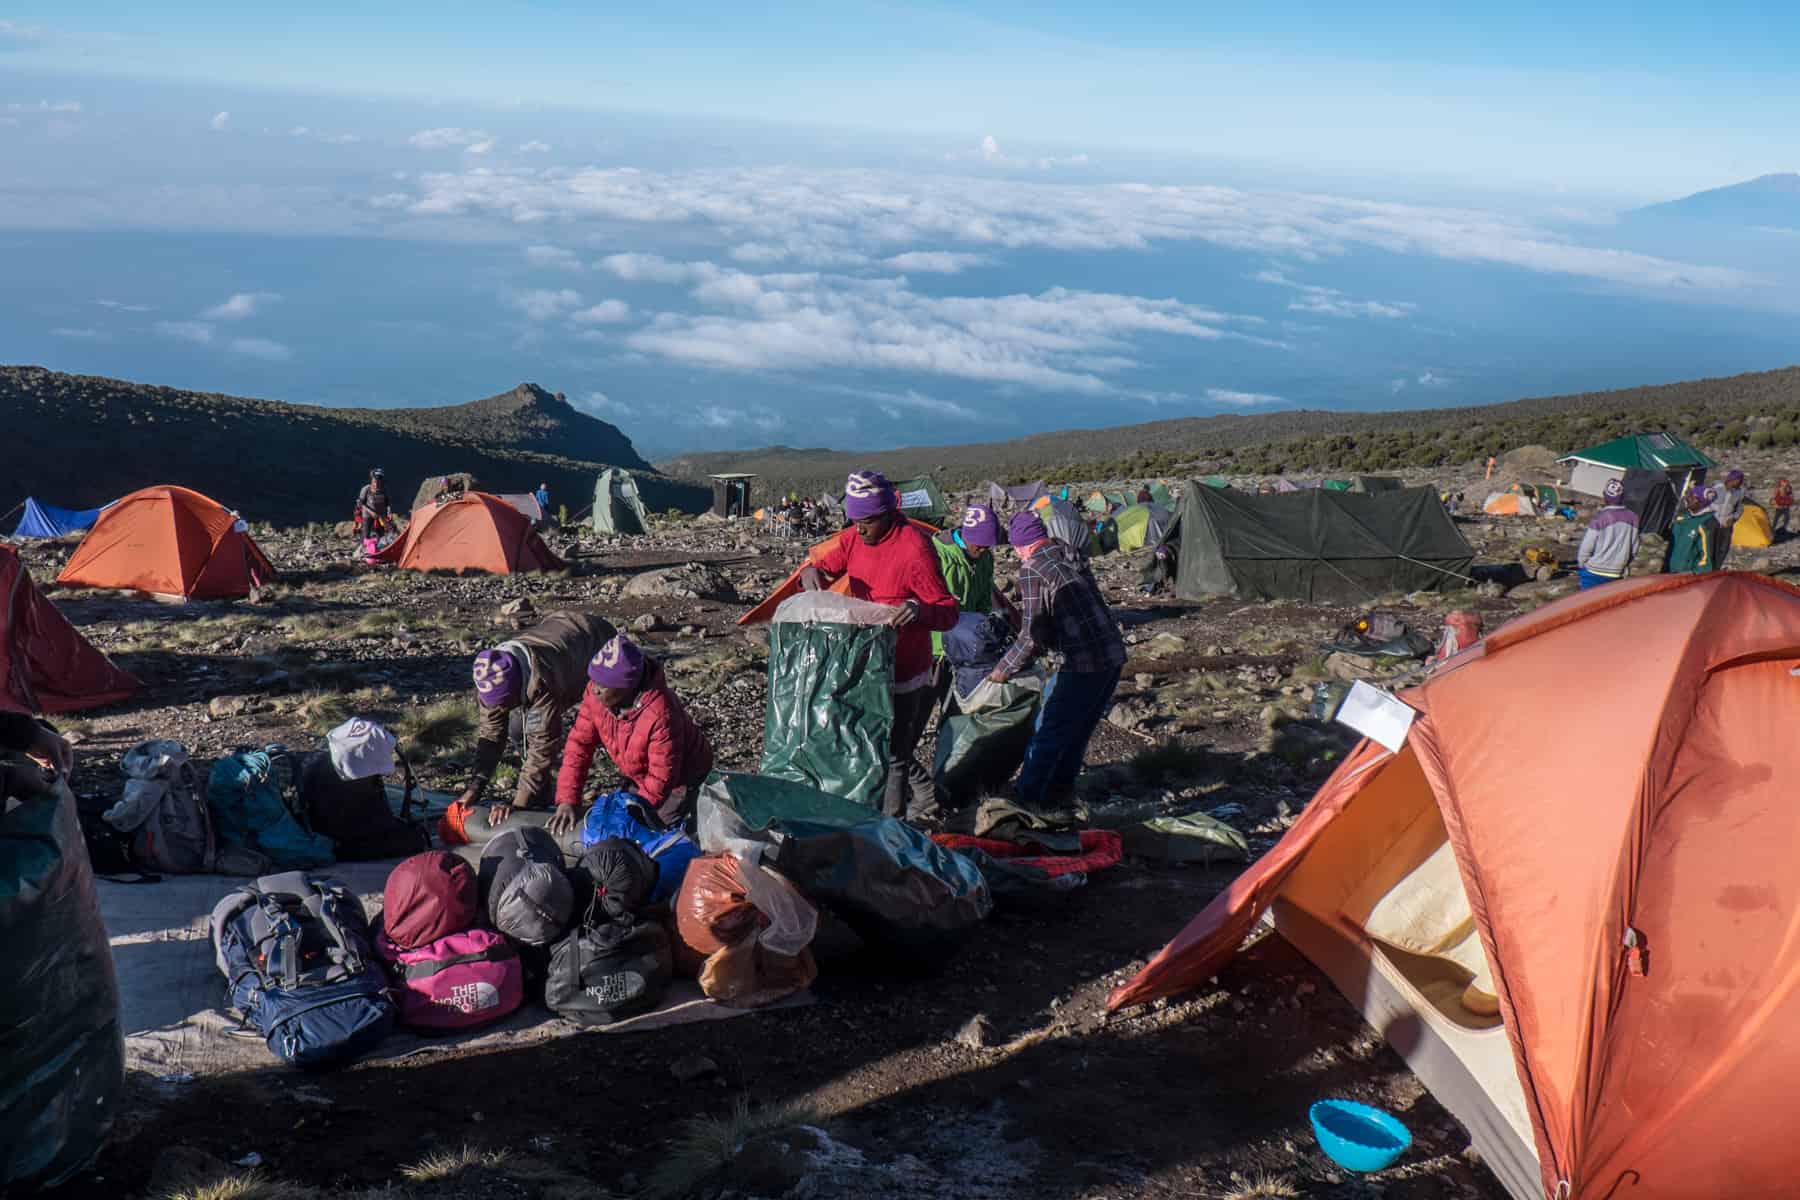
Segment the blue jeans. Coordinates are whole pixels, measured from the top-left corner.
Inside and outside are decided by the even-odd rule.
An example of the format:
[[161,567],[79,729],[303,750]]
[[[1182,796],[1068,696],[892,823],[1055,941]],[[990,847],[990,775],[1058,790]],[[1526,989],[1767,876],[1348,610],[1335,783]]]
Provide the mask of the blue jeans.
[[1086,750],[1093,733],[1108,710],[1122,671],[1118,668],[1096,672],[1057,671],[1047,682],[1032,738],[1027,747],[1018,782],[1019,802],[1028,809],[1049,808],[1053,798],[1069,792],[1082,768]]
[[1594,573],[1584,568],[1580,568],[1578,572],[1579,584],[1579,590],[1587,590],[1591,588],[1618,581],[1617,577],[1607,576]]

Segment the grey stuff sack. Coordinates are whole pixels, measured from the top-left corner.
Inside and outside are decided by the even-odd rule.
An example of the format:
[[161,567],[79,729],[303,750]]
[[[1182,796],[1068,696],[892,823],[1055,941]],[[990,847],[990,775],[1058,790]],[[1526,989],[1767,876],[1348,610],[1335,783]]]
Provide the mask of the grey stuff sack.
[[506,937],[525,946],[540,947],[551,945],[567,932],[575,916],[575,893],[564,866],[564,857],[554,838],[541,828],[521,827],[502,831],[483,847],[480,875],[486,911],[493,927]]

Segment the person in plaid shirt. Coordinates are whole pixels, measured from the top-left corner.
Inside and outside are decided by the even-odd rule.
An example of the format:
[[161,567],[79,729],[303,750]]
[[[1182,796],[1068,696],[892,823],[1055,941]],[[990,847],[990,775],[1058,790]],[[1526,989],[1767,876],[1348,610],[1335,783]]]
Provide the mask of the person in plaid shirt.
[[1091,736],[1109,709],[1126,656],[1119,630],[1094,579],[1071,550],[1049,538],[1043,523],[1033,511],[1016,514],[1009,524],[1009,542],[1022,561],[1019,577],[1023,630],[989,677],[999,683],[1025,670],[1046,650],[1060,655],[1061,663],[1046,685],[1033,736],[1026,751],[1017,786],[1019,804],[1043,816],[1066,814]]

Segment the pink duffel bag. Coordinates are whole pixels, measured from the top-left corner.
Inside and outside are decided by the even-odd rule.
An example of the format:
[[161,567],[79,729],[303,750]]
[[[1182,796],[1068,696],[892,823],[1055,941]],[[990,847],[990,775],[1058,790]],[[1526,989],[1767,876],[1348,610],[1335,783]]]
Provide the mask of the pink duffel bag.
[[520,1007],[524,999],[523,967],[513,946],[499,933],[481,928],[448,935],[414,949],[401,949],[377,927],[375,949],[384,962],[393,985],[401,1024],[418,1031],[442,1033],[464,1030],[500,1020]]

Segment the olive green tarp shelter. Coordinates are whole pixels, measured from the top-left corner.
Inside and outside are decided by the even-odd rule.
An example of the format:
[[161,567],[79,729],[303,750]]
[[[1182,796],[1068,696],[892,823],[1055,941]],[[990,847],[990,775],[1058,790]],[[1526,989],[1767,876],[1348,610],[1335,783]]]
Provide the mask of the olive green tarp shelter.
[[627,470],[610,468],[600,473],[596,482],[592,512],[593,530],[601,534],[642,535],[648,532],[648,515],[641,500],[636,482]]
[[1369,476],[1364,475],[1355,477],[1349,490],[1354,493],[1365,494],[1399,490],[1404,487],[1403,481],[1395,477]]
[[894,483],[894,490],[898,494],[900,510],[906,517],[926,522],[941,529],[947,522],[950,510],[947,498],[934,480],[927,476]]
[[1178,546],[1176,593],[1186,600],[1221,594],[1250,599],[1290,598],[1317,603],[1364,603],[1385,593],[1466,587],[1473,554],[1433,489],[1424,487],[1365,494],[1311,489],[1287,494],[1249,494],[1195,486],[1185,491],[1174,525],[1166,539]]
[[1608,480],[1622,479],[1629,470],[1657,470],[1666,472],[1677,489],[1703,480],[1707,470],[1718,464],[1675,434],[1660,432],[1631,434],[1574,452],[1556,461],[1571,468],[1569,489],[1591,496],[1601,496]]

